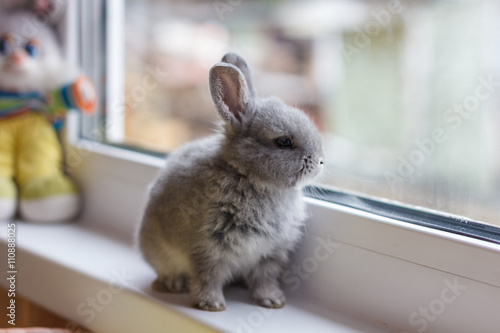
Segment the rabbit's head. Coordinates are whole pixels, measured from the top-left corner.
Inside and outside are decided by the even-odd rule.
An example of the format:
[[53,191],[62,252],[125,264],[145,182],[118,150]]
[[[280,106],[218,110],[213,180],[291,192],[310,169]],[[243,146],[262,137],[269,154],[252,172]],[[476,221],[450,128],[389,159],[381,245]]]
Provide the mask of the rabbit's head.
[[213,101],[220,116],[225,123],[224,130],[227,139],[223,149],[224,158],[233,168],[257,181],[280,188],[304,185],[313,178],[321,171],[324,157],[321,135],[309,118],[301,111],[287,105],[278,98],[268,98],[262,99],[256,98],[248,67],[244,59],[235,54],[229,53],[224,56],[222,61],[214,65],[210,72],[210,89]]

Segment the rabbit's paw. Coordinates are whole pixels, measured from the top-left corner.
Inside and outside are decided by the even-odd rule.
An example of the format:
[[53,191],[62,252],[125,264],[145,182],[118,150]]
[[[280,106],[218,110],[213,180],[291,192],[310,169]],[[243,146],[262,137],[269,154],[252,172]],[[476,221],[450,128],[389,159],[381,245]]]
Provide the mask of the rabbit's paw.
[[184,293],[189,292],[189,276],[186,274],[178,274],[180,275],[167,276],[163,276],[159,277],[153,282],[152,287],[153,290],[158,292],[179,293]]
[[275,309],[279,308],[283,308],[285,304],[285,299],[273,298],[263,298],[261,299],[254,299],[254,303],[260,306],[267,308]]
[[224,311],[225,309],[225,305],[223,300],[209,299],[198,299],[193,302],[192,301],[192,306],[195,308],[206,311],[213,311],[211,312]]
[[258,305],[263,307],[270,308],[283,308],[285,304],[286,298],[284,294],[280,289],[276,288],[270,292],[257,291],[253,293],[253,302]]
[[193,303],[193,307],[201,310],[215,312],[220,311],[224,311],[225,309],[225,305],[223,302],[219,302],[210,300],[204,300],[202,301],[198,301]]

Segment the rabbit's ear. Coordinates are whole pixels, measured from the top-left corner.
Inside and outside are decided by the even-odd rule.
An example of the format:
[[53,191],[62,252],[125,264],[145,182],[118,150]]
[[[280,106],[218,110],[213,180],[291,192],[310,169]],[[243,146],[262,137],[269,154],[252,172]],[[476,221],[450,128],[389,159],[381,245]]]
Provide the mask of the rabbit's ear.
[[238,67],[243,74],[245,78],[249,92],[252,97],[255,97],[255,91],[250,74],[250,71],[248,66],[245,60],[240,56],[234,53],[228,53],[226,54],[225,54],[221,61],[227,63],[231,64],[237,67]]
[[213,101],[222,119],[230,125],[234,125],[236,120],[241,123],[247,112],[249,112],[248,107],[252,101],[252,97],[248,88],[246,80],[243,74],[238,68],[231,64],[221,62],[213,66],[211,70],[209,79],[210,83],[210,89]]

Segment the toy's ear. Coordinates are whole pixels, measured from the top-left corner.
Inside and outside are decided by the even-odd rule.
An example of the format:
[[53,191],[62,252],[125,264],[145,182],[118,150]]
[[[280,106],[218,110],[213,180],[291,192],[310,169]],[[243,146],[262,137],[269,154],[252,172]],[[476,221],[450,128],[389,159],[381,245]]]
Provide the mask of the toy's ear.
[[220,62],[212,67],[209,78],[210,84],[210,89],[213,101],[222,119],[229,125],[235,125],[236,122],[242,123],[245,118],[251,110],[251,105],[253,102],[253,97],[249,89],[244,75],[238,67],[228,63]]
[[51,24],[55,25],[59,23],[64,19],[66,12],[67,0],[32,0],[33,9],[36,13],[47,21]]
[[[0,11],[27,11],[32,13],[32,19],[39,20],[51,25],[58,25],[65,17],[68,0],[0,0]],[[37,22],[30,23],[37,25]]]

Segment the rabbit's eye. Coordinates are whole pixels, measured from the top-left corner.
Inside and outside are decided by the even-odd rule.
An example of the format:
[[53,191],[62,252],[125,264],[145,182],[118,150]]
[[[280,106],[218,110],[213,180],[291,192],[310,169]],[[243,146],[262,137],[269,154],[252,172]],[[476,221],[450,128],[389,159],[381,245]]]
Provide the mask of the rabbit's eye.
[[284,137],[280,137],[274,140],[277,146],[281,148],[293,148],[293,140],[291,137],[287,136],[282,136]]

